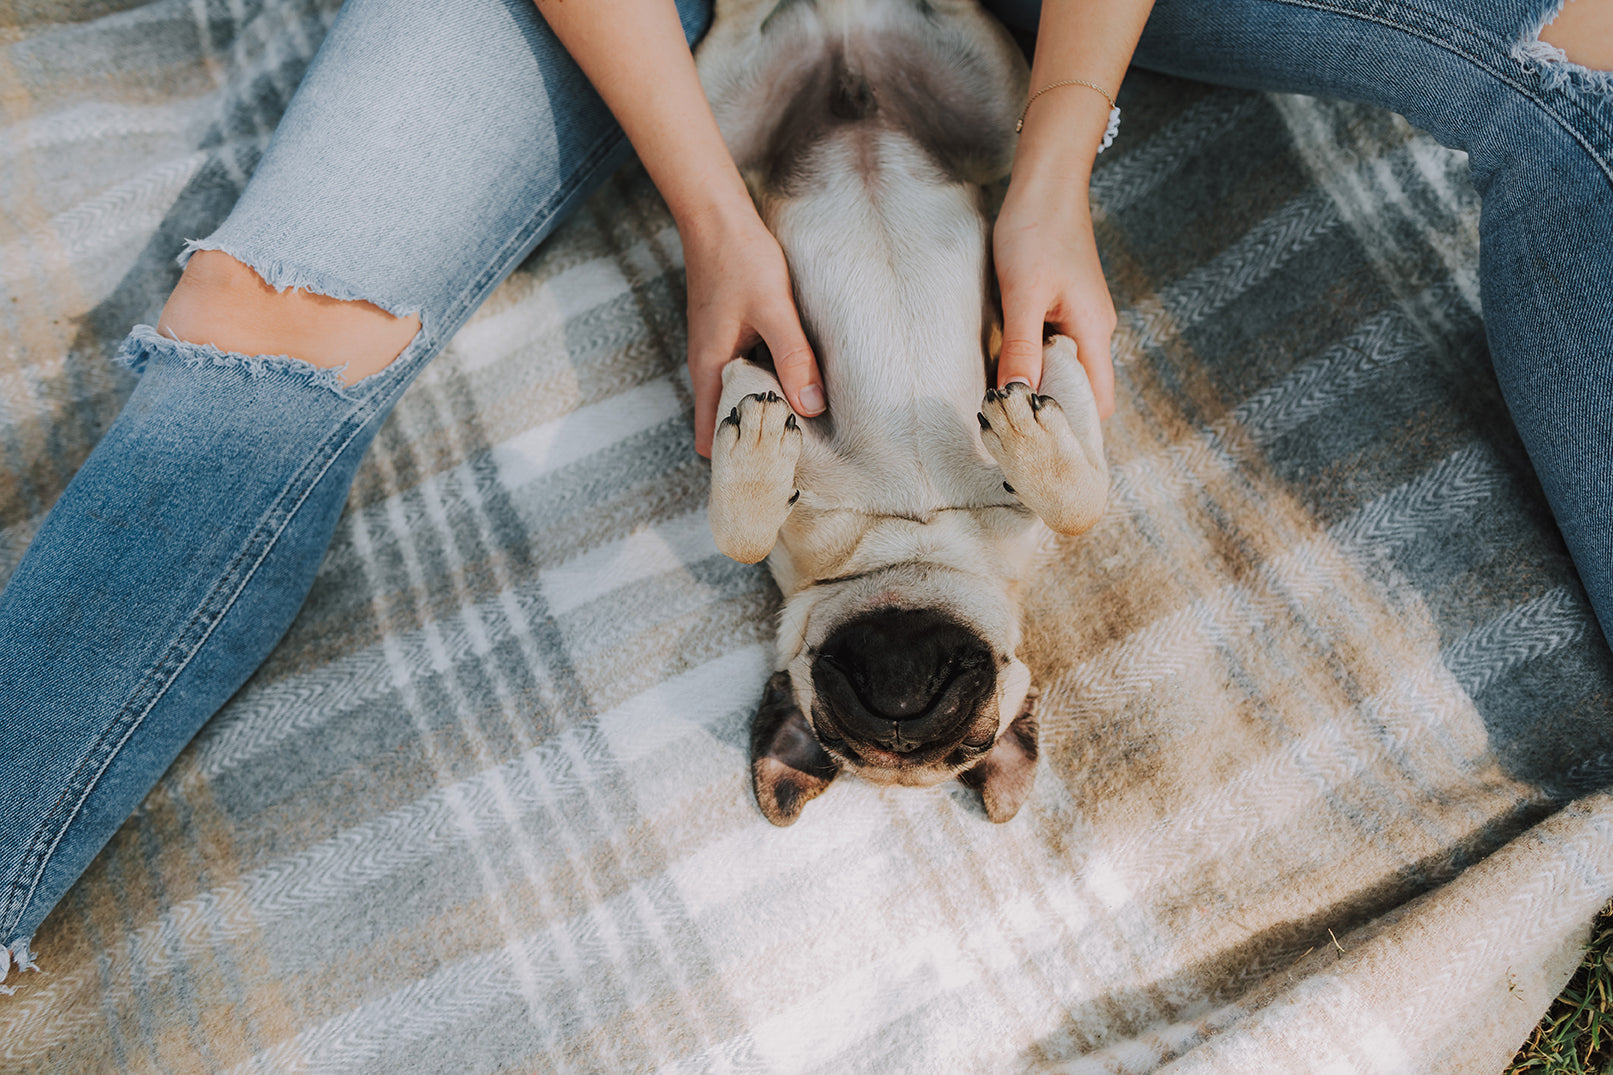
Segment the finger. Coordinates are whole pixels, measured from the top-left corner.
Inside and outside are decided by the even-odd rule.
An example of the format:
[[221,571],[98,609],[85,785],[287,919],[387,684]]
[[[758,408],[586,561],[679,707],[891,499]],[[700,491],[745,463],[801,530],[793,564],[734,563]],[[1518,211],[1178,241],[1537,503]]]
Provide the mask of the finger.
[[757,329],[772,356],[776,375],[792,408],[799,414],[810,417],[822,414],[827,406],[819,369],[793,304],[786,304],[770,310],[765,324],[757,324]]
[[1108,419],[1115,411],[1114,375],[1111,351],[1111,333],[1093,329],[1077,329],[1069,334],[1076,344],[1078,360],[1087,374],[1101,419]]
[[709,458],[711,454],[717,412],[722,390],[722,370],[730,356],[724,354],[721,348],[704,341],[698,343],[691,338],[688,365],[694,397],[695,447],[700,456]]
[[998,359],[997,387],[1002,387],[1013,381],[1022,381],[1035,390],[1039,389],[1041,378],[1044,319],[1046,314],[1046,305],[1005,292],[1003,340]]

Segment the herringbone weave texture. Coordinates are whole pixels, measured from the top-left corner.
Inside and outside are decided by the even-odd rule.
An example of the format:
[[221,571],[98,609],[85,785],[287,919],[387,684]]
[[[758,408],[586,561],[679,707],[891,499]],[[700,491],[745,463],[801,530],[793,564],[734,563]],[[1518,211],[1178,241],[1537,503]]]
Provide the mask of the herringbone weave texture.
[[[1613,669],[1487,368],[1475,283],[1476,207],[1463,162],[1381,112],[1206,88],[1135,72],[1125,89],[1126,127],[1095,177],[1100,237],[1120,313],[1118,415],[1107,425],[1115,491],[1105,521],[1082,539],[1049,545],[1032,601],[1046,753],[1034,796],[1014,823],[993,827],[961,786],[920,793],[840,781],[789,831],[769,828],[748,797],[745,736],[766,673],[776,595],[762,572],[717,556],[704,519],[707,470],[691,449],[677,234],[640,171],[620,175],[504,285],[404,399],[366,462],[309,605],[270,661],[186,752],[34,939],[38,964],[0,1004],[0,1069],[9,1072],[1009,1072],[1497,1072],[1565,979],[1584,923],[1613,892],[1613,800],[1607,797]],[[0,6],[0,579],[131,387],[106,358],[132,323],[152,319],[176,276],[173,255],[227,212],[330,18],[325,0],[83,0]]]

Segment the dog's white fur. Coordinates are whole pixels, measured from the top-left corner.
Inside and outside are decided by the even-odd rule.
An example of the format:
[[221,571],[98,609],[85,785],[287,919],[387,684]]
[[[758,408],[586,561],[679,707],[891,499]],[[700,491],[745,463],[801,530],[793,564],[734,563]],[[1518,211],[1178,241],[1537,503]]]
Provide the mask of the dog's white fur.
[[[763,216],[787,255],[800,310],[828,389],[829,411],[819,420],[794,417],[770,368],[741,359],[726,367],[713,460],[710,519],[720,550],[747,563],[766,558],[785,598],[778,640],[778,668],[788,672],[794,704],[803,716],[814,713],[812,662],[818,646],[842,623],[879,608],[931,608],[945,613],[985,640],[999,663],[993,702],[998,735],[1026,711],[1031,676],[1020,661],[1019,587],[1046,526],[1076,534],[1096,523],[1108,483],[1095,402],[1070,340],[1055,338],[1045,347],[1042,397],[1021,386],[987,394],[988,338],[993,331],[986,185],[1005,175],[1012,156],[1012,124],[1025,91],[1024,58],[999,25],[969,0],[720,0],[714,27],[700,48],[699,68],[720,127]],[[835,757],[878,782],[929,785],[960,774],[957,764],[908,765]],[[758,796],[772,821],[787,824],[821,785],[770,805],[759,767]],[[984,788],[989,812],[999,821],[1016,811],[1030,780],[1020,773],[1021,786],[1010,796]]]

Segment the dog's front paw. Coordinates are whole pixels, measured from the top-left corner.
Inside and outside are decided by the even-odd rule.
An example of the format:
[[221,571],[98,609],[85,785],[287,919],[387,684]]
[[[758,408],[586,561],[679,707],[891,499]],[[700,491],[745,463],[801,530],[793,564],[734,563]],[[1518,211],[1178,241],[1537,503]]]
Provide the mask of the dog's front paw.
[[1074,432],[1063,410],[1052,397],[1035,393],[1028,385],[1016,381],[1000,389],[988,389],[978,416],[983,444],[1005,474],[1005,487],[1058,533],[1079,534],[1092,527],[1101,515],[1107,498],[1107,467],[1101,453],[1093,460]]
[[796,502],[795,471],[803,443],[797,418],[786,400],[774,391],[745,395],[719,424],[713,442],[710,523],[720,552],[740,562],[755,563],[766,557],[776,542],[779,529]]

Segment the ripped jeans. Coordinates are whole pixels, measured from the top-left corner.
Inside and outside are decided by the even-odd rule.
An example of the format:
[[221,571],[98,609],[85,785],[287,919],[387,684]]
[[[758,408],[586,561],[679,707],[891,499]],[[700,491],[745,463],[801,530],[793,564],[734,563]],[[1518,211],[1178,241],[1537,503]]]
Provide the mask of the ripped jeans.
[[[292,359],[230,355],[134,329],[121,356],[144,373],[127,406],[53,509],[0,601],[0,952],[28,964],[28,938],[187,742],[269,654],[308,592],[361,456],[393,403],[484,297],[629,151],[617,127],[526,0],[348,0],[239,203],[221,229],[193,247],[223,250],[280,287],[295,285],[422,318],[419,334],[392,365],[352,386]],[[1542,23],[1547,4],[1486,0],[1158,0],[1136,62],[1205,81],[1345,97],[1390,107],[1469,155],[1483,201],[1481,283],[1489,343],[1506,397],[1604,628],[1613,634],[1613,112],[1594,79],[1514,50]],[[696,38],[709,18],[706,0],[678,0],[687,33]],[[1034,27],[1035,0],[998,0],[1007,21]]]

